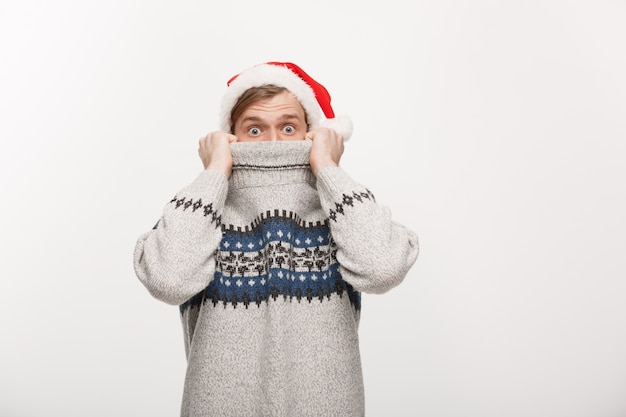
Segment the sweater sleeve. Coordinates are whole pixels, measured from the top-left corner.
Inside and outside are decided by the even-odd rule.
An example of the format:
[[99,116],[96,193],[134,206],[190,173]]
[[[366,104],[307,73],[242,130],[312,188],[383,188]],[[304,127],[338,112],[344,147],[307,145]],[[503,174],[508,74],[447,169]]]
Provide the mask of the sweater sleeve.
[[222,237],[221,226],[221,212],[224,206],[228,187],[227,177],[219,171],[206,170],[199,175],[194,182],[182,190],[165,206],[163,214],[156,226],[150,231],[141,235],[138,239],[134,250],[134,267],[136,275],[154,297],[169,304],[180,305],[204,289],[213,278],[215,270],[215,254]]
[[318,172],[317,185],[322,207],[328,215],[331,232],[337,248],[337,257],[343,279],[359,291],[367,293],[383,293],[398,285],[404,278],[416,260],[419,251],[418,240],[416,233],[392,220],[390,210],[386,207],[377,204],[372,193],[352,179],[340,167],[327,167]]

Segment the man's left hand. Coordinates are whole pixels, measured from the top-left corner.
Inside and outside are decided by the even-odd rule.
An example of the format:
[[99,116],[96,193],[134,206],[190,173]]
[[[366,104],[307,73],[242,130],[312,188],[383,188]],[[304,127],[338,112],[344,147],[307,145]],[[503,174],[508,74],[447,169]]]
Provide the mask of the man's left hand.
[[331,129],[327,128],[320,128],[306,133],[305,138],[313,141],[310,153],[310,163],[313,174],[317,176],[320,170],[328,166],[339,167],[339,162],[344,150],[344,141],[343,136]]

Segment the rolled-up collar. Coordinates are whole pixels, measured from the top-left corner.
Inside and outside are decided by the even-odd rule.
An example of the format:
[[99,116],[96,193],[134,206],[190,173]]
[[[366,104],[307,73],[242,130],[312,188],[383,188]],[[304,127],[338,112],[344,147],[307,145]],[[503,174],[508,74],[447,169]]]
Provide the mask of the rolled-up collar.
[[256,186],[276,185],[297,182],[315,183],[315,177],[310,168],[310,161],[309,157],[312,142],[308,140],[295,141],[249,142],[238,142],[230,144],[233,160],[233,166],[230,181],[230,187],[238,188]]

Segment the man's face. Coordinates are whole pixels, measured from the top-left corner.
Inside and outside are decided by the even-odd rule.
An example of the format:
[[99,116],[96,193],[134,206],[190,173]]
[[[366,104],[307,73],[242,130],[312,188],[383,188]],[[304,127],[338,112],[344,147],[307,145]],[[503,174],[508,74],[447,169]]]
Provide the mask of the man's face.
[[260,101],[249,106],[234,123],[234,134],[240,142],[263,141],[303,140],[307,131],[307,125],[304,110],[298,100],[287,90],[269,99]]

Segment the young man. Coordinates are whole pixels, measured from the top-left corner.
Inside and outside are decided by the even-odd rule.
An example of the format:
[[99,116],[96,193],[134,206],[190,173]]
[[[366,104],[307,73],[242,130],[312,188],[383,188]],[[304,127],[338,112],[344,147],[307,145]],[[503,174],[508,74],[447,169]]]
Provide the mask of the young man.
[[344,141],[352,134],[349,120],[334,117],[327,90],[294,64],[272,62],[252,67],[230,80],[222,102],[221,129],[199,140],[199,154],[205,170],[167,204],[156,228],[139,237],[134,254],[135,273],[155,298],[180,306],[188,362],[181,416],[364,416],[364,392],[357,333],[361,307],[360,292],[382,293],[401,283],[419,253],[416,234],[391,220],[389,209],[378,205],[372,193],[349,177],[339,166]]

